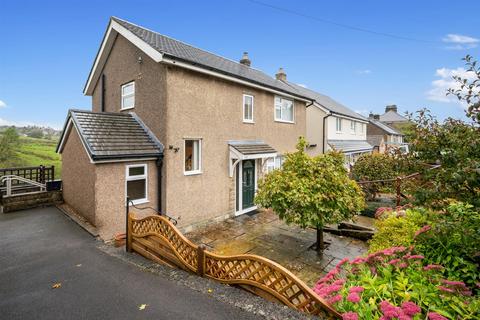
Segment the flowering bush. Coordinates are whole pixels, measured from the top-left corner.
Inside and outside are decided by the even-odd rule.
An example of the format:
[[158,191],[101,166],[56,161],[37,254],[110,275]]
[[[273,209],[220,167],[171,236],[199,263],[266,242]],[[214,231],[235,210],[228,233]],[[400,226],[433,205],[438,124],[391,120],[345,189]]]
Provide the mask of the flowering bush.
[[424,256],[413,254],[412,247],[393,247],[370,254],[366,257],[359,257],[351,261],[344,259],[332,270],[315,285],[314,291],[342,314],[343,318],[348,320],[365,319],[379,319],[383,320],[396,319],[404,320],[411,319],[427,319],[431,320],[452,319],[480,319],[480,299],[473,296],[471,291],[463,282],[444,279],[442,273],[443,267],[439,265],[423,265]]

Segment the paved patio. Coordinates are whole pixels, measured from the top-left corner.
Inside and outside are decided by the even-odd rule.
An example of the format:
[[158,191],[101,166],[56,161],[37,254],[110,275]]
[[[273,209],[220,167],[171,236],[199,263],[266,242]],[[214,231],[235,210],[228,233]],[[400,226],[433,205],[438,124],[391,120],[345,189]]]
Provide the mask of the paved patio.
[[[365,242],[351,238],[324,233],[324,240],[329,243],[322,257],[318,256],[315,250],[309,249],[316,241],[316,231],[311,229],[304,230],[294,225],[289,226],[282,222],[272,211],[268,210],[249,215],[244,215],[197,229],[185,235],[197,244],[205,244],[209,250],[224,255],[232,255],[249,253],[264,256],[279,263],[291,271],[312,287],[318,279],[332,268],[342,259],[346,257],[351,258],[364,254],[368,250]],[[367,226],[370,221],[363,218],[356,222]]]

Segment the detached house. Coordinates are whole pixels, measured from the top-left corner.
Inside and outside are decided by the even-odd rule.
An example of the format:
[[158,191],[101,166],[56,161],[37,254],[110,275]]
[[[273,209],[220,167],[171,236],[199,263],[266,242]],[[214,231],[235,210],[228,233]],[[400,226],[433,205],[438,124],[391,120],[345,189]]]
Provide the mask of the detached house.
[[383,153],[387,152],[390,149],[399,149],[405,152],[408,152],[408,145],[404,143],[404,136],[401,132],[394,128],[380,121],[380,115],[369,114],[369,123],[367,126],[367,137],[368,141],[378,152]]
[[[127,196],[135,206],[149,207],[178,218],[180,227],[187,228],[214,219],[221,219],[255,210],[253,200],[258,179],[265,173],[281,165],[283,153],[294,151],[298,138],[307,132],[307,106],[312,106],[314,98],[304,90],[283,81],[281,71],[275,79],[252,67],[246,53],[240,62],[235,62],[117,18],[111,18],[83,92],[92,98],[92,111],[70,110],[57,151],[62,154],[63,170],[63,195],[66,203],[97,227],[102,238],[108,239],[125,229],[125,201]],[[359,146],[364,142],[365,120],[356,115],[331,112],[332,116],[328,121],[328,143],[334,145],[341,135],[348,136],[353,145],[348,147],[348,152],[361,152],[368,149]],[[329,112],[331,107],[321,104],[318,108]],[[323,142],[319,141],[318,149],[323,147]]]

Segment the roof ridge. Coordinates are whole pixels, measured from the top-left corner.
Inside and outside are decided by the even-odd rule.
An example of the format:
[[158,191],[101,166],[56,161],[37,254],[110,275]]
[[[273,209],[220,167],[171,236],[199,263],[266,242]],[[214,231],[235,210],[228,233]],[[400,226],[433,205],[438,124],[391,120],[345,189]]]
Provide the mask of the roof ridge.
[[125,116],[129,116],[131,117],[130,113],[118,112],[97,112],[89,110],[77,109],[69,109],[69,112],[84,113],[92,114],[105,115],[114,115]]

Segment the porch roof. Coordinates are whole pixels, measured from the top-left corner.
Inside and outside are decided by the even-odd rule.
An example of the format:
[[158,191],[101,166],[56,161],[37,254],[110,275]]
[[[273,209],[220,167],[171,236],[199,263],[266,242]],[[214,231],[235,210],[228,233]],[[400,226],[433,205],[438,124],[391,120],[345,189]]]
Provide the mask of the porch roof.
[[341,151],[344,153],[360,152],[364,152],[371,151],[374,147],[367,142],[368,141],[362,140],[328,140],[328,145],[336,150]]
[[277,155],[277,151],[274,148],[262,141],[254,140],[250,140],[246,141],[228,141],[230,154],[229,161],[229,165],[230,177],[232,177],[234,169],[237,163],[242,160],[255,159],[262,159],[275,157]]

